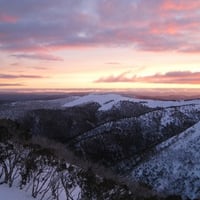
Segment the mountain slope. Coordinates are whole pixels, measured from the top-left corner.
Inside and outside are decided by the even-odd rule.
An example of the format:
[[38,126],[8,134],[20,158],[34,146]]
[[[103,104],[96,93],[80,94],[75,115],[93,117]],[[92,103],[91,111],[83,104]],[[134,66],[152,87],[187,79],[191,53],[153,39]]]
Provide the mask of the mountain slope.
[[[91,159],[95,161],[102,162],[109,166],[117,165],[121,165],[124,160],[131,160],[132,164],[137,163],[141,159],[141,155],[152,148],[159,143],[171,137],[180,133],[196,123],[200,120],[200,115],[198,111],[194,105],[185,105],[187,106],[165,108],[152,111],[137,117],[127,118],[108,122],[80,135],[74,139],[71,143],[72,148],[77,150],[77,152],[88,159]],[[127,166],[123,169],[119,166],[121,170],[127,171]]]
[[199,122],[179,135],[172,138],[164,142],[157,146],[157,154],[156,154],[136,167],[134,169],[131,175],[133,178],[152,186],[155,190],[169,194],[177,194],[181,195],[186,198],[187,196],[191,199],[200,199],[200,156],[199,152],[200,146],[200,122]]
[[[36,199],[45,200],[64,200],[68,199],[72,200],[95,199],[103,199],[108,200],[113,199],[117,200],[124,199],[135,199],[136,194],[134,194],[129,190],[127,186],[123,184],[119,181],[95,174],[91,166],[78,166],[71,163],[69,157],[68,159],[69,154],[56,143],[49,143],[48,139],[44,142],[40,141],[41,145],[29,137],[29,133],[21,127],[16,122],[9,120],[0,120],[0,186],[0,199],[6,200],[13,200],[13,195],[8,195],[8,189],[4,186],[6,185],[11,188],[16,195],[15,199],[19,200],[26,199],[30,199],[31,196]],[[21,190],[21,193],[15,189]],[[80,160],[78,165],[81,165]]]

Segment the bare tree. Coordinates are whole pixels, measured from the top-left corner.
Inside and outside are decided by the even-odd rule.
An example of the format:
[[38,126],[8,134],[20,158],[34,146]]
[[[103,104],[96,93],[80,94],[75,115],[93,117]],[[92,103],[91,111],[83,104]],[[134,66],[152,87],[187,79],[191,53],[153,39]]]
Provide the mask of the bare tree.
[[55,172],[50,181],[50,186],[51,192],[53,199],[58,200],[59,200],[59,197],[61,193],[62,193],[64,188],[62,187],[60,179],[60,174],[59,172]]
[[[55,170],[51,165],[47,165],[41,162],[39,162],[37,166],[37,168],[34,172],[33,170],[31,180],[29,183],[27,189],[31,188],[31,193],[34,198],[36,198],[39,194],[41,195],[41,199],[50,191],[51,187],[50,181],[52,176],[53,176]],[[42,157],[38,159],[43,159]]]
[[12,186],[14,181],[19,177],[21,163],[24,153],[24,148],[20,145],[16,143],[17,144],[13,144],[10,142],[8,142],[3,145],[1,145],[0,156],[0,163],[2,168],[1,173],[2,178],[4,175],[3,182],[3,183],[7,183],[9,186],[10,187]]
[[[70,165],[68,168],[60,173],[60,178],[61,184],[64,189],[66,197],[66,200],[74,200],[73,195],[78,186],[76,178],[77,178],[77,171],[74,167]],[[77,200],[80,199],[80,192],[77,197]]]

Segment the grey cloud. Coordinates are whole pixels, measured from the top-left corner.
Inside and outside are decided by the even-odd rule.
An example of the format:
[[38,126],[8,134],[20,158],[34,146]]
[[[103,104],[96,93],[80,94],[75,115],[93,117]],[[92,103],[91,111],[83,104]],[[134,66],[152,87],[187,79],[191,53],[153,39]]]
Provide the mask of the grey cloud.
[[47,78],[47,77],[36,75],[25,75],[21,74],[19,75],[5,74],[0,74],[0,79],[21,79],[19,78],[28,79],[36,79]]
[[63,61],[63,59],[59,57],[47,54],[16,54],[14,55],[10,55],[13,57],[19,58],[32,59],[41,60],[56,61]]
[[1,88],[2,87],[13,86],[26,86],[24,84],[16,83],[0,83]]

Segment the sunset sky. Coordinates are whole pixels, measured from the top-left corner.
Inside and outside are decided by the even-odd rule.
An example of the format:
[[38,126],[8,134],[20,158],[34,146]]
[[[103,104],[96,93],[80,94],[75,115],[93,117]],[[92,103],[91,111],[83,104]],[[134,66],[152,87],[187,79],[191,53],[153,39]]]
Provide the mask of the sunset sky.
[[42,0],[38,1],[32,0],[0,0],[0,89],[55,88],[65,89],[72,88],[200,88],[200,0]]

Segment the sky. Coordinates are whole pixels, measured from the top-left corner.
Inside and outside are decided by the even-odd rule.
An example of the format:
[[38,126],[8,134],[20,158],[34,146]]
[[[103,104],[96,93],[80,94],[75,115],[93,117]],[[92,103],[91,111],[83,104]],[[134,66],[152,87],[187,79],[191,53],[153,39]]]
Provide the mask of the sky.
[[40,88],[58,89],[109,88],[200,88],[200,0],[78,0],[42,0],[38,1],[32,0],[0,0],[0,89],[27,89]]

